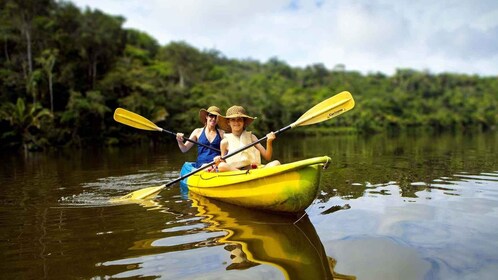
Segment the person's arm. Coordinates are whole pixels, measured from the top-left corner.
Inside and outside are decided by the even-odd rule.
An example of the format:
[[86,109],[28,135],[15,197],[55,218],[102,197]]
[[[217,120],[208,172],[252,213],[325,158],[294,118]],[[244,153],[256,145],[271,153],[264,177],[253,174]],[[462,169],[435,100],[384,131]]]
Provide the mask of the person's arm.
[[221,156],[226,156],[224,155],[228,154],[228,141],[227,139],[223,139],[220,143],[220,146]]
[[224,139],[220,142],[220,146],[221,156],[215,156],[213,159],[213,160],[217,166],[221,161],[222,163],[221,157],[226,155],[228,152],[228,140]]
[[[177,133],[176,137],[178,145],[181,151],[184,153],[190,150],[194,144],[193,142],[187,141],[184,142],[183,138],[184,134],[182,133]],[[191,134],[189,138],[190,139],[194,141],[197,141],[199,135],[199,129],[195,129]]]
[[[275,134],[272,132],[271,132],[267,134],[267,142],[266,149],[259,143],[255,146],[260,152],[261,155],[265,160],[270,161],[272,157],[273,150],[272,145],[273,140],[276,138]],[[253,134],[252,136],[252,140],[253,142],[258,141],[257,137]]]

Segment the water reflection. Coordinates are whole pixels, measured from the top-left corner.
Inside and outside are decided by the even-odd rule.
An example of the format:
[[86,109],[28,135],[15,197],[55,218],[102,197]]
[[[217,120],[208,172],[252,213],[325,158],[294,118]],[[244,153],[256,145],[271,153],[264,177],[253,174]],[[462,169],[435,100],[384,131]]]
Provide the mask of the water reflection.
[[369,137],[347,136],[331,136],[319,137],[305,141],[289,139],[288,145],[277,145],[277,151],[283,155],[283,162],[292,160],[292,150],[301,149],[301,153],[308,155],[325,154],[331,156],[332,162],[329,168],[322,174],[322,190],[329,195],[318,199],[325,201],[334,196],[346,197],[352,199],[362,197],[368,189],[375,185],[396,183],[401,189],[403,197],[415,198],[417,192],[427,187],[421,183],[430,184],[435,178],[440,178],[463,171],[472,173],[487,172],[491,170],[496,170],[498,146],[498,133],[480,134],[455,134],[433,135],[420,133],[415,135],[407,134],[392,136],[382,134]]
[[223,231],[228,233],[216,241],[225,244],[224,249],[230,253],[231,262],[226,266],[226,270],[239,269],[245,269],[262,264],[266,264],[278,268],[287,279],[356,279],[352,276],[338,274],[333,271],[336,261],[326,255],[322,244],[316,232],[307,215],[300,217],[279,215],[247,209],[208,199],[191,193],[190,197],[194,206],[198,211],[198,216],[204,217],[201,221],[208,224],[207,229],[214,232]]
[[[414,197],[406,197],[400,184],[396,182],[368,186],[361,198],[349,198],[334,197],[323,203],[318,203],[307,210],[317,230],[326,251],[339,260],[337,269],[344,273],[352,273],[360,279],[495,279],[498,241],[495,237],[498,230],[496,222],[498,215],[498,172],[473,173],[464,172],[438,178],[426,183],[414,182],[410,184]],[[328,214],[346,203],[351,206],[349,210]]]
[[[162,191],[157,199],[137,204],[118,205],[107,203],[111,199],[141,188],[162,184],[178,177],[178,168],[186,161],[195,159],[195,153],[181,153],[172,141],[171,145],[135,147],[94,151],[80,151],[70,150],[66,153],[33,154],[27,158],[3,154],[0,171],[0,238],[0,250],[4,254],[2,276],[6,279],[127,278],[200,279],[283,279],[283,268],[289,275],[304,266],[293,259],[300,257],[309,259],[324,274],[323,264],[334,265],[332,257],[338,260],[335,270],[365,279],[495,279],[498,265],[498,160],[498,132],[483,135],[415,135],[398,137],[370,136],[285,137],[275,146],[274,156],[284,163],[324,154],[333,157],[332,165],[323,173],[321,195],[307,211],[313,229],[305,236],[320,235],[314,240],[322,255],[312,256],[298,243],[310,242],[289,226],[254,225],[254,221],[265,222],[266,217],[244,215],[213,202],[222,212],[200,214],[197,208],[179,193],[177,186]],[[244,270],[232,264],[245,259],[251,262]],[[281,259],[270,248],[284,248]],[[266,245],[268,240],[282,244]],[[246,231],[236,229],[241,224]],[[330,267],[331,274],[339,278]],[[250,229],[255,231],[241,235]],[[247,250],[240,243],[247,244]]]

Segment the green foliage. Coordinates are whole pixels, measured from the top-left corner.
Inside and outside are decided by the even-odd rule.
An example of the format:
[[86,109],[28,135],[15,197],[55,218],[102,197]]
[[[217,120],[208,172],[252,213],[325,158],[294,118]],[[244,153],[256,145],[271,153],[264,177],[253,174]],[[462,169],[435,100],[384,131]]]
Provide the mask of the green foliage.
[[497,125],[498,81],[495,77],[484,77],[445,73],[437,75],[410,69],[400,69],[392,76],[377,73],[363,74],[353,71],[346,71],[346,65],[337,65],[329,71],[321,62],[301,68],[292,67],[277,57],[265,61],[227,59],[218,50],[200,50],[184,42],[171,42],[163,47],[148,34],[137,30],[123,28],[124,18],[89,9],[81,10],[69,1],[0,1],[0,99],[2,115],[0,126],[3,147],[22,144],[47,142],[52,145],[118,144],[139,141],[146,136],[154,136],[134,130],[113,121],[112,114],[115,108],[122,107],[142,115],[170,130],[187,133],[201,125],[197,116],[200,109],[215,105],[224,110],[235,104],[244,106],[249,114],[258,117],[250,129],[260,136],[288,125],[317,103],[343,90],[351,91],[356,101],[355,109],[328,122],[302,129],[303,133],[317,134],[350,133],[372,133],[420,128],[437,131],[448,130],[493,130]]
[[97,91],[89,91],[84,95],[78,92],[72,92],[67,106],[67,110],[62,114],[61,123],[66,126],[72,128],[72,140],[75,144],[80,145],[88,143],[100,139],[100,135],[105,128],[104,118],[106,113],[111,110],[105,105],[103,95]]
[[11,139],[11,145],[15,146],[20,143],[26,150],[35,150],[43,147],[46,141],[43,137],[43,125],[53,116],[49,110],[45,109],[38,103],[31,105],[26,105],[24,99],[18,98],[15,104],[10,102],[4,103],[0,108],[0,119],[8,122],[11,128],[12,129],[4,133],[1,137],[3,139]]
[[126,44],[132,46],[136,47],[136,49],[141,49],[149,55],[149,58],[155,56],[159,48],[159,45],[155,39],[151,37],[147,34],[137,30],[133,29],[125,30],[126,38]]

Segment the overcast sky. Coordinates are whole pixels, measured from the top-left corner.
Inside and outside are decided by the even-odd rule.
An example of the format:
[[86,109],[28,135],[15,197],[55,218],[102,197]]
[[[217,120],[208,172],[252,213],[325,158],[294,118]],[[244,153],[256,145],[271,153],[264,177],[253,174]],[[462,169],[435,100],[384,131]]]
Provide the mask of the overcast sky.
[[339,64],[344,64],[347,70],[356,70],[366,74],[370,72],[382,72],[391,76],[397,68],[409,68],[417,70],[427,70],[433,73],[449,72],[498,76],[498,0],[292,0],[71,0],[80,8],[96,8],[112,15],[120,15],[126,18],[125,27],[144,31],[165,45],[172,41],[184,41],[200,50],[216,49],[229,58],[245,59],[249,58],[265,62],[273,56],[293,66],[305,66],[320,62],[330,69]]

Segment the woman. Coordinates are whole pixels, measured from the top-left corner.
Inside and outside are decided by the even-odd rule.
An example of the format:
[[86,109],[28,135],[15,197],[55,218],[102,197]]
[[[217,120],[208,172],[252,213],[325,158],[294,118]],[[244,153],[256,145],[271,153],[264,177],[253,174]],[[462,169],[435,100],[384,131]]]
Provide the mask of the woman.
[[[224,131],[217,127],[218,121],[218,117],[221,116],[221,110],[215,106],[210,106],[207,110],[202,108],[199,112],[199,119],[205,125],[201,128],[196,128],[190,135],[189,139],[193,140],[212,148],[212,149],[199,145],[197,151],[197,159],[193,167],[198,168],[204,164],[212,162],[214,157],[220,155],[220,143],[224,136]],[[177,140],[180,150],[184,153],[190,150],[195,143],[187,141],[185,143],[183,139],[184,133],[177,133]]]
[[[258,140],[256,136],[246,129],[254,120],[255,118],[248,115],[242,106],[235,105],[229,108],[226,113],[226,116],[219,116],[219,126],[226,131],[224,138],[221,142],[220,146],[221,150],[221,156],[224,156],[230,152],[246,146]],[[222,161],[220,156],[216,156],[214,160],[219,171],[226,171],[244,169],[249,169],[261,164],[261,157],[268,161],[271,160],[273,150],[272,145],[273,140],[276,138],[275,134],[272,132],[267,135],[267,145],[266,149],[259,143],[254,146],[232,156],[226,159],[226,161]],[[275,166],[281,164],[277,159],[265,165],[265,167]]]
[[[185,162],[181,170],[180,175],[183,176],[189,173],[205,164],[212,162],[214,157],[220,155],[220,143],[224,136],[224,131],[218,128],[218,119],[221,115],[221,110],[215,106],[210,106],[207,110],[202,108],[199,112],[199,119],[205,125],[201,128],[196,128],[190,135],[189,139],[196,141],[211,148],[209,148],[199,145],[198,146],[197,158],[196,162]],[[184,142],[182,133],[177,133],[177,140],[180,150],[184,153],[188,151],[195,143],[189,141]],[[188,193],[187,178],[180,181],[180,188],[182,196],[186,198]]]

